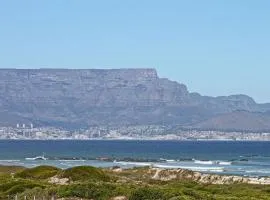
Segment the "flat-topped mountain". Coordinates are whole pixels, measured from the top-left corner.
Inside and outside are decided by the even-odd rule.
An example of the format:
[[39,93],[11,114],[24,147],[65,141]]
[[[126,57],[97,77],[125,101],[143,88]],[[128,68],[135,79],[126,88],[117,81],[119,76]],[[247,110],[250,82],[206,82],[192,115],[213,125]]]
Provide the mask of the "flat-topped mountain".
[[254,128],[244,124],[249,123],[248,119],[253,119],[259,116],[265,120],[258,120],[260,124],[255,124],[254,129],[268,129],[270,120],[269,118],[270,104],[258,104],[250,97],[243,95],[236,95],[225,97],[212,97],[202,96],[197,93],[189,93],[185,85],[163,78],[159,78],[155,69],[113,69],[109,70],[101,69],[0,69],[0,121],[1,125],[13,125],[17,123],[33,123],[39,125],[59,126],[69,128],[77,128],[97,125],[125,125],[148,124],[178,125],[187,127],[206,128],[217,127],[211,123],[216,122],[216,117],[222,125],[221,115],[227,114],[225,118],[236,111],[244,111],[249,113],[254,118],[246,118],[243,114],[243,120],[241,117],[241,125],[237,124],[238,119],[233,123],[227,123],[222,129],[231,129],[235,128],[252,130]]

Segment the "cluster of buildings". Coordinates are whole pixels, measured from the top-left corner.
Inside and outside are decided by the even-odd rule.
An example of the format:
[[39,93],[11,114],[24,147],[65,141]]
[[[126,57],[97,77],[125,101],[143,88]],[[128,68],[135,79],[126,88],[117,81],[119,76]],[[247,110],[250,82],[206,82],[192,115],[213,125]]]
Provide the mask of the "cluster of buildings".
[[51,127],[36,127],[32,124],[17,124],[16,127],[0,127],[0,139],[34,140],[89,140],[94,139],[129,140],[220,140],[243,141],[270,141],[270,132],[236,132],[214,131],[192,130],[171,129],[165,126],[151,125],[132,126],[110,127],[91,127],[87,129],[76,130],[72,131]]
[[41,128],[36,127],[35,128],[33,124],[17,124],[16,127],[0,127],[0,139],[19,139],[23,140],[30,139],[54,139],[54,138],[58,139],[62,138],[65,139],[65,137],[70,137],[69,132],[70,131],[61,130],[56,128],[48,127],[39,127]]

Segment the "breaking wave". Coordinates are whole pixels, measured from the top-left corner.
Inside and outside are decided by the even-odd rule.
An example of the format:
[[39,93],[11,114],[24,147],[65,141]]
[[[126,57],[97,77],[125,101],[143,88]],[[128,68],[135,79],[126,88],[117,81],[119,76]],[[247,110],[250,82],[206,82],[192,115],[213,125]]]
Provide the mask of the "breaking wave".
[[153,164],[152,163],[140,162],[132,162],[118,161],[114,161],[113,163],[125,166],[129,165],[138,166],[152,166]]
[[219,161],[218,164],[221,165],[232,165],[232,162],[226,161]]
[[217,161],[203,160],[194,160],[196,159],[193,160],[195,164],[204,165],[232,165],[232,162],[228,161]]
[[224,170],[224,168],[222,167],[204,167],[192,166],[176,165],[168,165],[158,164],[154,164],[153,167],[168,169],[184,169],[196,171],[203,172],[223,172]]
[[217,163],[214,161],[198,160],[194,160],[195,165],[196,164],[205,165],[212,165]]

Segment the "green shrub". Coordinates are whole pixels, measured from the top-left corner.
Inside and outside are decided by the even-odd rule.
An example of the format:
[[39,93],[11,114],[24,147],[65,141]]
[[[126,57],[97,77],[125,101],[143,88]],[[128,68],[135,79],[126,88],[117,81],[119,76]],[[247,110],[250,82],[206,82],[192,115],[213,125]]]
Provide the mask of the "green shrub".
[[148,187],[150,188],[141,188],[137,189],[134,191],[132,193],[129,199],[132,200],[165,200],[164,194],[161,190],[152,188]]
[[24,167],[18,166],[6,166],[0,165],[0,175],[7,174],[9,174],[19,172],[25,169]]
[[115,195],[116,195],[115,190],[116,192],[116,186],[109,184],[103,183],[105,184],[86,183],[88,184],[76,184],[65,186],[60,187],[57,193],[59,197],[77,197],[82,198],[93,199],[106,200]]
[[53,196],[49,194],[48,190],[40,188],[41,187],[33,187],[35,188],[25,190],[25,191],[18,196],[18,199],[24,199],[24,197],[27,197],[27,200],[33,200],[35,196],[37,198],[35,199],[39,199],[43,198],[42,199],[46,198],[47,199],[52,199],[49,197]]
[[55,167],[49,166],[38,166],[38,167],[27,169],[24,170],[16,174],[15,177],[17,177],[27,179],[47,179],[54,176],[61,171],[61,170]]
[[7,189],[6,194],[16,194],[24,192],[25,190],[34,188],[38,187],[42,188],[43,186],[40,185],[35,183],[25,183],[27,182],[23,183],[17,184],[13,186],[8,190]]
[[64,170],[61,174],[61,177],[64,178],[68,178],[73,181],[87,181],[87,180],[91,181],[95,180],[100,181],[108,181],[110,180],[109,176],[105,174],[105,172],[100,169],[94,167],[88,166],[78,166],[80,167],[76,167]]

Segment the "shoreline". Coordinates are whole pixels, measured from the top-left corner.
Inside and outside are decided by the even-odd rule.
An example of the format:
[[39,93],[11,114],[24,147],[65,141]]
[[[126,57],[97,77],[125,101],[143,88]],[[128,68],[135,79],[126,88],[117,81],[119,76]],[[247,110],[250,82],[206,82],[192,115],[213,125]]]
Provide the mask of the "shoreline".
[[[205,173],[216,174],[252,177],[261,177],[270,176],[269,164],[270,158],[269,152],[264,150],[270,147],[268,142],[242,142],[186,141],[159,142],[133,141],[107,141],[102,140],[94,141],[58,141],[52,140],[52,142],[46,141],[13,141],[4,142],[0,142],[0,148],[4,150],[1,155],[0,164],[7,165],[19,165],[29,167],[43,165],[49,165],[58,167],[63,169],[79,165],[83,165],[99,167],[110,167],[117,166],[127,168],[146,166],[158,167],[162,169],[184,169],[197,171]],[[19,148],[21,145],[30,146],[24,150]],[[231,149],[240,149],[235,154]]]

